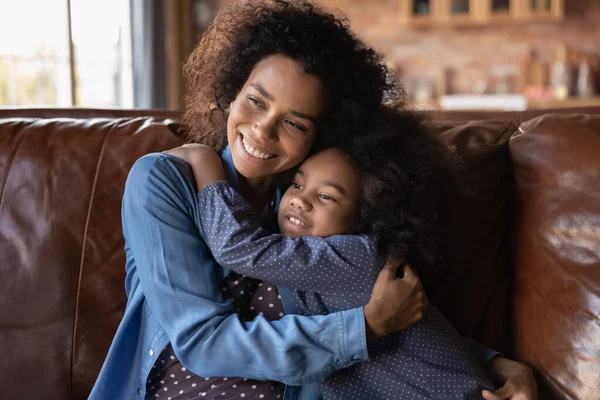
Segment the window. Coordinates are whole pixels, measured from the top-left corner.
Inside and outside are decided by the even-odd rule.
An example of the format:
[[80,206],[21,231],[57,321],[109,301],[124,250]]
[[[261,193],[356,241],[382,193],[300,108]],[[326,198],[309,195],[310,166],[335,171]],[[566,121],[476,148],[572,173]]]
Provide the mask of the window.
[[431,8],[430,1],[428,0],[414,0],[413,3],[413,14],[416,15],[429,15],[431,12]]
[[0,57],[0,106],[13,105],[33,106],[40,105],[101,107],[133,107],[133,98],[130,35],[129,0],[104,0],[100,3],[81,0],[21,0],[0,2]]

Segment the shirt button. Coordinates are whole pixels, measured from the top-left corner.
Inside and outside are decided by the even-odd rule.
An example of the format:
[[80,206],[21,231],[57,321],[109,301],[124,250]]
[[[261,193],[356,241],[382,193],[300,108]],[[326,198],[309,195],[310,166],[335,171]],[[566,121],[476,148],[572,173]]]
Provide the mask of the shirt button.
[[140,389],[142,388],[138,388],[137,390],[137,394],[140,395],[141,395],[142,390]]
[[149,356],[152,357],[153,357],[154,353],[154,352],[151,348],[149,351]]

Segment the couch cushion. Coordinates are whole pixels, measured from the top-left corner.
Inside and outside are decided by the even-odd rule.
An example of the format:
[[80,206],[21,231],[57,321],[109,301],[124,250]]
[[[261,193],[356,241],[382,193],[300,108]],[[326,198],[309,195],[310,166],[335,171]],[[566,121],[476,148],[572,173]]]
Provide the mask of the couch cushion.
[[509,310],[510,265],[509,244],[510,223],[512,212],[512,179],[508,148],[508,139],[517,129],[510,121],[462,121],[437,120],[434,124],[434,132],[452,146],[462,158],[464,166],[460,181],[464,186],[461,190],[463,194],[454,196],[448,200],[440,222],[445,233],[439,261],[435,266],[425,267],[422,274],[426,290],[431,299],[462,334],[476,339],[493,348],[509,353],[511,348],[511,342]]
[[540,375],[541,398],[561,398],[596,399],[600,389],[600,115],[561,115],[556,114],[538,117],[522,124],[510,143],[521,213],[516,237],[515,252],[516,279],[515,283],[514,328],[516,356],[534,367]]
[[181,142],[168,127],[169,121],[157,121],[150,118],[125,118],[121,119],[0,119],[0,276],[0,354],[0,386],[22,398],[49,399],[86,399],[96,378],[122,314],[126,300],[124,289],[124,245],[121,231],[120,204],[127,173],[134,161],[144,154],[177,146]]

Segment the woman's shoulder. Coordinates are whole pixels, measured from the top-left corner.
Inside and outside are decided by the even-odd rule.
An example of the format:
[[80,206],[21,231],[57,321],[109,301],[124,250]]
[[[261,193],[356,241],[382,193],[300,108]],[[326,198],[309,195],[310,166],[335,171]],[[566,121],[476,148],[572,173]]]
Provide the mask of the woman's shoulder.
[[194,176],[191,168],[185,161],[166,153],[151,153],[141,157],[133,164],[128,175],[125,191],[133,191],[140,193],[161,191],[164,192],[186,192],[190,191],[195,192],[194,187]]
[[166,174],[165,173],[178,171],[181,167],[186,165],[189,170],[189,165],[183,160],[170,154],[161,152],[147,154],[139,158],[133,165],[130,171],[130,176],[138,176],[142,177],[148,175],[160,173]]

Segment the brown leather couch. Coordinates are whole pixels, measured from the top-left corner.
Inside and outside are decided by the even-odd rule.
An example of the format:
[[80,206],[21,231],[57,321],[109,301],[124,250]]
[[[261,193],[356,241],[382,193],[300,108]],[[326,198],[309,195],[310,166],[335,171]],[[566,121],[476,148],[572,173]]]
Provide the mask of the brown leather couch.
[[[538,375],[541,399],[600,399],[600,108],[514,113],[444,113],[433,115],[435,130],[463,156],[466,167],[462,178],[467,192],[448,201],[443,220],[448,235],[439,265],[423,268],[422,275],[431,300],[436,303],[461,332],[532,366]],[[128,170],[136,159],[145,154],[174,147],[184,142],[177,132],[179,114],[161,111],[62,109],[0,109],[0,359],[0,399],[85,399],[92,387],[125,307],[123,241],[120,222],[120,202]]]

